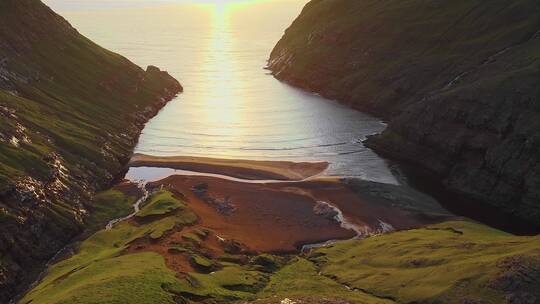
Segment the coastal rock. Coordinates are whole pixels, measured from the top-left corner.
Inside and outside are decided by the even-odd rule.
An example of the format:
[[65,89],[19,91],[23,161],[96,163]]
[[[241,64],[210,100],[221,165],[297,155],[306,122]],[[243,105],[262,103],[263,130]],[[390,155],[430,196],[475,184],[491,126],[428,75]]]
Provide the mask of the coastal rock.
[[357,109],[373,113],[390,121],[384,134],[368,138],[367,145],[383,155],[427,169],[440,178],[448,190],[480,202],[488,204],[535,226],[540,222],[540,90],[537,84],[540,74],[540,40],[538,35],[540,27],[540,3],[532,0],[521,0],[510,3],[500,2],[483,5],[475,3],[409,1],[405,4],[397,0],[379,2],[336,0],[326,1],[310,1],[276,46],[269,59],[269,66],[275,77],[306,90],[316,92],[328,98],[338,100]]
[[248,251],[247,247],[243,244],[235,240],[228,239],[224,239],[220,238],[219,241],[220,243],[223,247],[225,252],[231,254],[242,254]]
[[313,212],[317,215],[323,216],[324,217],[330,220],[334,220],[337,215],[339,214],[337,210],[329,204],[328,203],[319,201],[320,202],[317,202],[313,208]]
[[193,192],[199,195],[201,195],[206,194],[209,188],[209,187],[207,183],[200,183],[202,184],[195,185],[192,189]]
[[229,196],[223,197],[225,198],[214,197],[208,192],[209,188],[208,183],[202,183],[196,185],[192,187],[191,191],[202,199],[219,213],[223,215],[230,215],[235,212],[237,208],[232,202]]
[[507,302],[514,304],[533,304],[540,300],[540,260],[525,256],[513,256],[500,260],[497,264],[499,271],[490,283],[490,287],[499,291],[504,291],[507,295]]

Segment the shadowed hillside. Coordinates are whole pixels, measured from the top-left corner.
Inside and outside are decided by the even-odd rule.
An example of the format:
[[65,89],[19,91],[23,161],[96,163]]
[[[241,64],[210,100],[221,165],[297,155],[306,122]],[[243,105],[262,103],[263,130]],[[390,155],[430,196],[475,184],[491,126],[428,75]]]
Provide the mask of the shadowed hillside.
[[0,6],[0,302],[5,303],[7,298],[17,292],[24,282],[35,275],[36,266],[41,265],[82,229],[85,217],[92,208],[89,203],[94,191],[109,185],[121,172],[131,153],[143,124],[182,89],[179,83],[167,74],[152,66],[145,71],[119,55],[103,49],[81,35],[66,22],[38,0],[1,0]]
[[277,78],[389,119],[390,123],[384,134],[369,139],[368,144],[379,152],[426,168],[440,176],[448,189],[486,203],[531,223],[540,223],[540,92],[537,84],[540,74],[540,2],[530,0],[508,1],[436,1],[314,0],[309,3],[272,52],[269,65]]

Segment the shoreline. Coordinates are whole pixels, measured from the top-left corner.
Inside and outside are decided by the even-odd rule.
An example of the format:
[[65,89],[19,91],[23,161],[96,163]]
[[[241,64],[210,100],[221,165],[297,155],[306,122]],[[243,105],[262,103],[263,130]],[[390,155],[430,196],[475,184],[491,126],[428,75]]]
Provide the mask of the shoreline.
[[[347,184],[346,180],[356,180],[352,178],[324,175],[324,169],[330,164],[322,162],[307,162],[297,163],[285,161],[261,161],[178,156],[168,157],[158,157],[139,154],[135,154],[130,163],[143,170],[147,167],[154,168],[177,170],[185,172],[173,173],[158,178],[146,180],[147,182],[154,183],[177,176],[196,178],[210,178],[223,179],[243,184],[253,183],[272,187],[275,183],[290,187],[306,186],[310,189],[313,185],[334,184]],[[385,186],[387,194],[399,193],[401,189],[411,189],[418,193],[435,198],[442,207],[457,217],[466,217],[497,229],[517,235],[533,235],[537,234],[538,229],[535,225],[532,229],[530,223],[521,223],[501,212],[497,212],[476,202],[453,195],[437,184],[434,177],[427,185],[424,174],[411,174],[411,168],[402,163],[398,163],[403,167],[405,176],[411,179],[407,186],[398,186],[393,188],[389,185]],[[380,189],[376,182],[363,181],[362,191],[374,187]],[[324,185],[321,189],[313,189],[309,190],[325,197]],[[344,198],[336,204],[343,204],[343,200],[351,199],[351,197]],[[357,216],[361,216],[360,212],[350,209]],[[477,210],[482,210],[481,216],[475,215]],[[379,198],[368,198],[375,201]],[[455,203],[464,200],[462,204]],[[471,203],[470,207],[465,203]]]
[[132,157],[128,164],[129,167],[150,167],[167,168],[181,170],[223,175],[246,180],[268,180],[291,181],[301,181],[318,175],[324,172],[329,166],[329,162],[303,162],[281,161],[267,161],[232,159],[224,159],[186,156],[153,156],[136,153]]

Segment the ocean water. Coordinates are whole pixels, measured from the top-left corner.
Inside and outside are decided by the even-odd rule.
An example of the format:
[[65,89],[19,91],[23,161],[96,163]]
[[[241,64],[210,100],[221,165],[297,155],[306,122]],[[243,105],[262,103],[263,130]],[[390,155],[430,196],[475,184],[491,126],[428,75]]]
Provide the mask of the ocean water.
[[82,33],[102,46],[120,53],[141,66],[156,65],[174,75],[185,87],[185,92],[166,106],[143,130],[136,152],[154,155],[181,155],[230,158],[276,160],[323,160],[331,162],[328,175],[354,176],[387,183],[397,183],[386,162],[362,144],[367,135],[381,132],[385,126],[380,120],[348,108],[338,103],[291,87],[274,79],[264,68],[272,48],[308,0],[199,1],[149,0],[44,0],[47,4],[64,16]]

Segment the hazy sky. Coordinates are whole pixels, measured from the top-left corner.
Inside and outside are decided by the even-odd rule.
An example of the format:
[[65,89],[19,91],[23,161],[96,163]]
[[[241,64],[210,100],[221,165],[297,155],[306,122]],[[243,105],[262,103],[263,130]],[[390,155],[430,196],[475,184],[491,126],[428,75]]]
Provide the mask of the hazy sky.
[[[174,3],[197,3],[220,2],[231,2],[231,0],[93,0],[92,1],[86,0],[41,0],[54,9],[59,10],[68,10],[93,9],[117,7],[119,8],[126,7],[136,7],[155,6]],[[250,1],[248,0],[232,0],[233,1]]]

